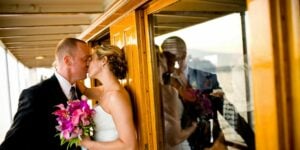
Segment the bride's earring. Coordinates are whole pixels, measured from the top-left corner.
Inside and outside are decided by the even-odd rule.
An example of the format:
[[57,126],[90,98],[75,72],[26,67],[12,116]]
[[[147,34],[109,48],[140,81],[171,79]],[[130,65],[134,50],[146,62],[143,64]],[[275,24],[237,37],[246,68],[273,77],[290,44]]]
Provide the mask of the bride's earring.
[[178,61],[175,61],[174,66],[174,68],[179,69],[180,66],[179,65]]

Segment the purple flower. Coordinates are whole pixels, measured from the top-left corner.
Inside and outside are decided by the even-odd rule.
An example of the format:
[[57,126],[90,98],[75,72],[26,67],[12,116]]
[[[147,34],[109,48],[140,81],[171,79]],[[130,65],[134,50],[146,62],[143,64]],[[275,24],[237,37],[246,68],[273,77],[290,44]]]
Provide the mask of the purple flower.
[[93,115],[95,114],[95,110],[90,108],[90,106],[88,105],[86,97],[85,98],[84,96],[82,100],[78,100],[68,101],[67,103],[67,107],[66,107],[62,104],[55,106],[60,108],[52,113],[57,117],[56,119],[58,123],[58,127],[57,125],[56,128],[59,132],[60,136],[62,143],[61,141],[62,146],[63,144],[68,142],[68,147],[72,146],[74,143],[78,145],[82,135],[89,136],[91,136],[94,126]]

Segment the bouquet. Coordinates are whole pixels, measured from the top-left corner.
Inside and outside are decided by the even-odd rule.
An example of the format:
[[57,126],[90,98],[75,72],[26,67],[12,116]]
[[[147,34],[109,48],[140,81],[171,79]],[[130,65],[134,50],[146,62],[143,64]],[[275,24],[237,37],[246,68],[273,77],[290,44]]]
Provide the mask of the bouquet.
[[82,136],[92,136],[95,125],[93,121],[93,117],[95,113],[95,110],[90,108],[90,107],[87,102],[87,98],[83,95],[82,100],[71,100],[67,102],[67,107],[66,107],[62,104],[56,105],[59,109],[53,112],[54,115],[58,117],[56,119],[59,125],[55,127],[60,132],[56,135],[60,136],[61,141],[61,145],[68,143],[67,149],[73,145],[79,146],[78,145]]

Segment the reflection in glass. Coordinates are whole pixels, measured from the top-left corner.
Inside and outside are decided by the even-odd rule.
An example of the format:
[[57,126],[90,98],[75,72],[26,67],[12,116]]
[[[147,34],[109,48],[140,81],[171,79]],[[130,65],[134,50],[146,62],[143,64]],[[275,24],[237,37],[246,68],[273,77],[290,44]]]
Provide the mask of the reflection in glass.
[[[164,112],[164,128],[166,149],[186,149],[199,150],[207,148],[224,149],[255,149],[252,113],[253,115],[253,106],[249,89],[249,71],[251,71],[245,60],[246,55],[243,48],[241,18],[240,13],[235,13],[200,23],[192,23],[181,28],[172,29],[172,31],[163,30],[162,26],[167,28],[166,19],[160,20],[164,16],[158,13],[153,15],[152,20],[154,27],[155,43],[158,47],[159,51],[158,57],[160,69],[161,92]],[[182,16],[177,16],[177,20],[184,20],[184,17],[188,18],[188,15]],[[170,142],[170,136],[178,139]],[[174,127],[176,122],[181,125],[178,127]],[[174,113],[178,116],[169,115],[170,112]],[[181,44],[180,38],[185,44]],[[171,23],[175,24],[176,19]],[[180,130],[180,132],[175,131]]]
[[162,46],[164,51],[159,56],[159,61],[161,81],[161,90],[162,98],[164,113],[165,149],[168,150],[182,149],[182,148],[186,142],[187,138],[191,136],[195,131],[197,127],[197,123],[196,120],[192,120],[187,124],[183,126],[182,125],[181,119],[184,114],[184,106],[181,100],[182,92],[181,87],[186,87],[187,83],[184,76],[183,72],[185,64],[186,50],[186,46],[183,40],[177,37],[171,37],[164,40]]

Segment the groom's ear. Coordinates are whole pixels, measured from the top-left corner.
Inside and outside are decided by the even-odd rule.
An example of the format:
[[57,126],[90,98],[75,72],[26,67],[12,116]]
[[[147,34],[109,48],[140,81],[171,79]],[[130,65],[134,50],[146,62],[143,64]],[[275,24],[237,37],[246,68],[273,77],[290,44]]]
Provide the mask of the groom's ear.
[[65,55],[63,58],[64,63],[69,66],[70,65],[72,64],[72,59],[70,55]]

